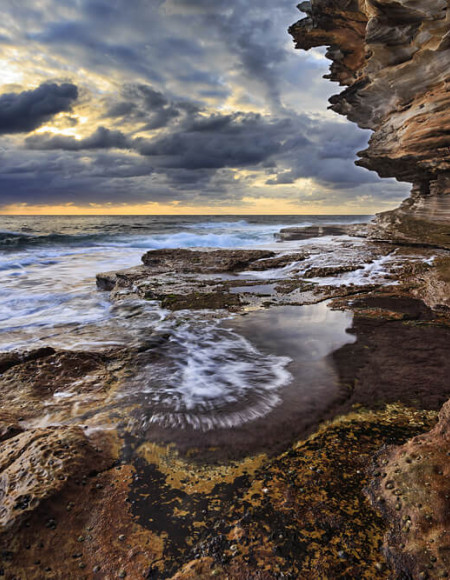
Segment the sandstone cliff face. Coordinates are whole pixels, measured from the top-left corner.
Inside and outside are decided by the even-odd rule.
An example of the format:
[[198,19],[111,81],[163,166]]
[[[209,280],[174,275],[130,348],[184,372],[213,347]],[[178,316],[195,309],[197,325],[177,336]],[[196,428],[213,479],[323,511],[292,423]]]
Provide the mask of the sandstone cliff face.
[[313,0],[299,4],[299,9],[308,15],[289,29],[298,48],[307,50],[316,46],[328,46],[327,57],[332,60],[329,78],[347,87],[341,94],[330,98],[331,108],[361,126],[374,131],[368,149],[359,153],[358,165],[377,171],[379,175],[413,183],[412,195],[399,209],[380,215],[372,234],[375,238],[410,243],[433,245],[450,248],[450,15],[447,0]]

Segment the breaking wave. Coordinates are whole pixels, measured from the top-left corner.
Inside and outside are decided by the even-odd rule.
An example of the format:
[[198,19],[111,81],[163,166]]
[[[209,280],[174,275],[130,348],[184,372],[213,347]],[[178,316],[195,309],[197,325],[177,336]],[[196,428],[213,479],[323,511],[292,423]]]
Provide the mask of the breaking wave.
[[273,234],[280,228],[257,228],[239,229],[229,232],[222,231],[203,233],[197,233],[189,231],[168,234],[144,235],[130,235],[114,236],[102,234],[71,235],[59,234],[35,235],[12,232],[0,232],[0,250],[12,252],[34,248],[57,247],[75,247],[79,248],[90,247],[109,247],[113,248],[122,247],[149,249],[176,248],[203,247],[231,248],[252,246],[265,241],[273,241]]

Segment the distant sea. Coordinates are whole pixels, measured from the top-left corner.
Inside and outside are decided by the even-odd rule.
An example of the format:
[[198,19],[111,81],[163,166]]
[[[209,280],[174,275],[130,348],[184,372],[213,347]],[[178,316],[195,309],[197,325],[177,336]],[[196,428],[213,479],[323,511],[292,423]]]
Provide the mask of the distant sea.
[[[95,327],[109,328],[112,345],[125,326],[124,320],[131,314],[110,303],[107,294],[96,291],[95,275],[100,272],[122,269],[140,264],[141,255],[147,250],[163,248],[246,248],[276,245],[274,236],[282,227],[365,222],[372,216],[296,216],[0,216],[0,351],[40,346],[46,344],[68,348],[88,348],[98,346]],[[148,314],[148,319],[158,320],[162,315],[154,306]]]

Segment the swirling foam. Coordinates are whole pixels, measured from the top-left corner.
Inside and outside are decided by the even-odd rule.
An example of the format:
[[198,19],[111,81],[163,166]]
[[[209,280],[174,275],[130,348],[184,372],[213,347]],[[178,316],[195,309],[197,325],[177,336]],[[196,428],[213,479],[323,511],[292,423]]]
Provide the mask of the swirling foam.
[[187,323],[173,330],[166,349],[160,351],[156,360],[144,364],[129,381],[128,386],[118,396],[128,405],[137,404],[139,409],[131,420],[129,427],[132,431],[145,431],[152,423],[168,428],[191,428],[204,431],[219,428],[232,428],[265,416],[281,402],[279,390],[291,382],[292,376],[287,368],[291,358],[264,354],[243,337],[231,330],[220,328],[216,324],[195,322]]

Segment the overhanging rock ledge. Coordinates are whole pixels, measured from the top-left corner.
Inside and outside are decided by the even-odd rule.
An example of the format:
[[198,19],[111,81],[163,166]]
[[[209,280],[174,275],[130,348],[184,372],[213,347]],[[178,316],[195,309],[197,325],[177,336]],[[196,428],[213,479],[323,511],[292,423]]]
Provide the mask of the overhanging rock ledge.
[[307,16],[292,26],[289,31],[295,40],[297,48],[308,50],[313,47],[328,46],[326,55],[332,62],[328,78],[346,87],[342,93],[330,98],[331,108],[361,126],[374,131],[367,149],[359,153],[358,165],[377,172],[382,177],[393,177],[413,184],[411,195],[398,209],[379,214],[371,233],[372,238],[393,242],[450,248],[450,17],[447,0],[313,0],[297,6]]

